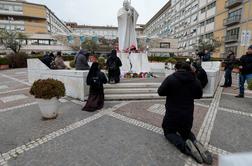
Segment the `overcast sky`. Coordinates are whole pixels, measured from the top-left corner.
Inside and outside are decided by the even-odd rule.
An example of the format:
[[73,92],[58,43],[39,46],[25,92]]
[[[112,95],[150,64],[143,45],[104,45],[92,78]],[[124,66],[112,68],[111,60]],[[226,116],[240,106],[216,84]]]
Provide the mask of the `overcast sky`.
[[[117,25],[117,12],[122,6],[124,0],[26,0],[29,2],[44,4],[48,6],[58,17],[64,21],[68,21],[77,22],[78,24],[95,25]],[[140,16],[139,15],[138,24],[144,24],[152,18],[169,0],[132,0],[132,4],[138,12]]]

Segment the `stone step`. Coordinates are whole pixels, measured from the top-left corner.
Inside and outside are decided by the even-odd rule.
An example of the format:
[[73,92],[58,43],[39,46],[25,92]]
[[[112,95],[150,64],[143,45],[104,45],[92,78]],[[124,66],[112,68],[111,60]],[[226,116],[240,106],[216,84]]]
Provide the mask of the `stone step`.
[[117,88],[119,89],[115,88],[116,89],[110,88],[112,89],[106,89],[104,90],[105,94],[140,94],[153,93],[157,93],[157,88],[123,88],[121,89]]
[[104,87],[106,89],[116,89],[131,88],[157,88],[162,84],[160,83],[120,83],[118,84],[105,84]]
[[105,100],[108,100],[106,101],[111,100],[144,100],[165,99],[164,97],[160,97],[157,93],[150,93],[146,94],[109,94],[105,95]]

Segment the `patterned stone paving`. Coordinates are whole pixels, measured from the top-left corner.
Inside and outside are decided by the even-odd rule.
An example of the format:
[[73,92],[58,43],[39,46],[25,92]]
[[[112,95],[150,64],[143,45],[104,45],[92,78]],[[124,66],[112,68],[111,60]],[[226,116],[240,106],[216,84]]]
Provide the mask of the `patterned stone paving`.
[[[198,165],[190,158],[185,156],[177,151],[163,136],[163,132],[161,128],[163,116],[165,112],[164,101],[134,101],[106,102],[104,109],[94,113],[81,112],[81,107],[86,103],[66,97],[60,100],[61,104],[59,117],[55,120],[51,121],[42,121],[36,100],[29,93],[29,86],[26,69],[18,69],[16,70],[10,70],[0,71],[0,149],[0,164],[5,166],[10,165],[30,166],[39,165],[62,165],[60,166],[78,165],[166,165],[170,163],[175,166],[193,166]],[[219,88],[216,93],[214,99],[204,99],[195,101],[195,113],[193,131],[201,142],[205,144],[214,155],[214,161],[213,165],[218,165],[218,156],[238,152],[251,151],[252,134],[251,136],[252,114],[251,92],[247,93],[248,98],[242,99],[237,99],[233,97],[237,92],[237,79],[235,75],[234,80],[234,87],[230,88]],[[138,81],[152,81],[150,80],[135,80]],[[129,80],[124,80],[121,82],[126,82]]]

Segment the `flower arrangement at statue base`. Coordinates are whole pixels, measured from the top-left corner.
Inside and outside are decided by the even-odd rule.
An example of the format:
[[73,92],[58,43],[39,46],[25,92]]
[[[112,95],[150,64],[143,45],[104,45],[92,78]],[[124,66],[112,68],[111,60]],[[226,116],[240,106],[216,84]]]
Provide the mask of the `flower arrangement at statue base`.
[[129,72],[125,74],[124,77],[124,78],[128,79],[137,78],[157,78],[157,76],[154,76],[153,73],[149,72],[142,72],[138,74],[138,73]]

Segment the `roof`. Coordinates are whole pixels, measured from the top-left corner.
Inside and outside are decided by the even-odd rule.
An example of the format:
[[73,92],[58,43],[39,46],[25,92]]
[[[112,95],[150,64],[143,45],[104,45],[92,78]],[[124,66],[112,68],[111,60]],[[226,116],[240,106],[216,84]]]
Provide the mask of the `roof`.
[[171,0],[170,0],[157,12],[159,13],[157,13],[146,23],[145,27],[149,26],[152,22],[154,22],[159,16],[160,18],[160,15],[164,13],[167,9],[171,7]]

